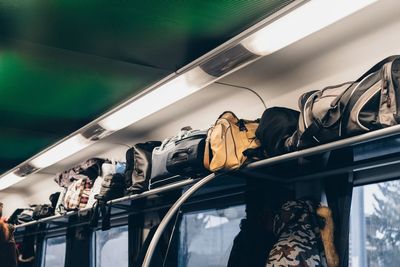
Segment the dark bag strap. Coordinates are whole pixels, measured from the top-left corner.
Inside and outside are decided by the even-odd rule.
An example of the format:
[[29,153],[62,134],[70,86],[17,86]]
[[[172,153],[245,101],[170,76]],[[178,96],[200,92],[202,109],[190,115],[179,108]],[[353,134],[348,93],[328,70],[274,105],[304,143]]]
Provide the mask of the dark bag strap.
[[319,133],[323,127],[318,120],[313,119],[312,123],[306,128],[302,135],[301,139],[305,139],[310,140],[312,139],[319,143],[321,142],[315,137],[319,135]]
[[108,205],[104,203],[101,207],[102,219],[102,231],[106,231],[110,229],[111,227],[111,205]]
[[91,235],[92,231],[87,225],[81,226],[76,226],[87,219],[78,215],[74,215],[68,218],[68,225],[66,237],[65,267],[77,267],[75,266],[84,267],[90,267],[90,258],[87,256],[90,255],[91,245]]
[[333,218],[335,225],[335,231],[334,235],[335,243],[339,256],[340,264],[339,266],[348,266],[349,256],[349,248],[350,216],[352,197],[353,185],[352,181],[349,176],[345,175],[341,175],[336,177],[332,177],[326,184],[326,193],[329,207],[332,211]]
[[92,209],[91,218],[90,217],[89,227],[92,229],[96,229],[98,227],[98,223],[100,215],[100,207],[97,202]]

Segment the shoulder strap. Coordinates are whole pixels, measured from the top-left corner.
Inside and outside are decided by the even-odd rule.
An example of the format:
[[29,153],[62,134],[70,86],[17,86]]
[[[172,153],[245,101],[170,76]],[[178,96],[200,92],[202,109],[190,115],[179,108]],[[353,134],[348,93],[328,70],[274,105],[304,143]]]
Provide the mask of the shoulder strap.
[[205,168],[208,170],[210,170],[210,163],[211,159],[210,154],[210,140],[211,134],[213,127],[212,127],[208,130],[207,135],[205,147],[203,163]]

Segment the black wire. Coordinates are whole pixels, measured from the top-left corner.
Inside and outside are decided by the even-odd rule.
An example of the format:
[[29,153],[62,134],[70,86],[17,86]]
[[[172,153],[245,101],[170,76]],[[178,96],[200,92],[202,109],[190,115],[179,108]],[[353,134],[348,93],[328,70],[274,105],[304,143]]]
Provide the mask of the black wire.
[[234,88],[244,89],[249,91],[256,95],[262,103],[265,109],[267,109],[266,103],[265,102],[261,96],[254,90],[250,88],[242,86],[240,86],[232,84],[220,82],[216,82],[214,83],[227,86],[236,87]]

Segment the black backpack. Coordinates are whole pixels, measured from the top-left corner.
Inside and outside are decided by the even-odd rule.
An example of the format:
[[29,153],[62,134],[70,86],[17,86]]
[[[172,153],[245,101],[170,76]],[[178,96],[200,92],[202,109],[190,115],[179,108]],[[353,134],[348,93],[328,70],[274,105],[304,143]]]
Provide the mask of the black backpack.
[[263,114],[258,127],[256,131],[256,137],[260,140],[262,148],[263,148],[269,158],[270,157],[277,156],[294,150],[293,145],[289,142],[291,137],[297,128],[300,113],[294,110],[282,107],[273,107],[265,110]]
[[154,148],[160,146],[162,142],[156,141],[148,141],[150,142],[136,144],[131,148],[127,150],[126,155],[126,164],[125,178],[127,186],[127,190],[128,194],[137,194],[142,192],[148,190],[149,184],[149,180],[151,175],[152,161],[152,152]]

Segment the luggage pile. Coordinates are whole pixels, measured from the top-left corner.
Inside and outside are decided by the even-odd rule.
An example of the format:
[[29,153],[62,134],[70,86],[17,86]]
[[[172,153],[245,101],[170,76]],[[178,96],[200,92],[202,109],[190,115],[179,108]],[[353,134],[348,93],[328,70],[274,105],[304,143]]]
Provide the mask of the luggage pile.
[[152,141],[135,144],[126,151],[126,162],[114,162],[106,159],[94,158],[57,175],[54,180],[64,189],[59,206],[66,210],[77,210],[92,206],[99,201],[103,202],[128,195],[137,194],[184,179],[202,177],[208,173],[235,170],[252,161],[279,155],[398,124],[400,120],[400,56],[391,56],[379,62],[354,82],[348,82],[305,93],[298,98],[300,112],[282,107],[267,108],[260,119],[247,120],[238,118],[233,112],[227,111],[221,114],[211,128],[203,130],[194,130],[190,127],[184,127],[174,136],[169,137],[162,141]]

